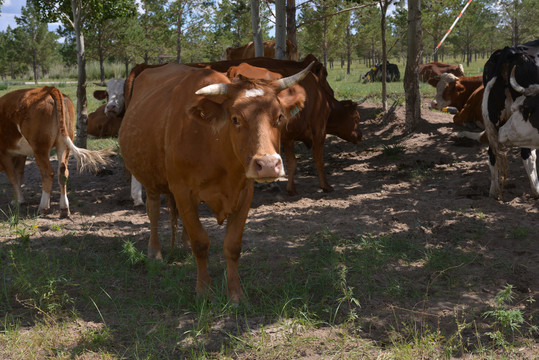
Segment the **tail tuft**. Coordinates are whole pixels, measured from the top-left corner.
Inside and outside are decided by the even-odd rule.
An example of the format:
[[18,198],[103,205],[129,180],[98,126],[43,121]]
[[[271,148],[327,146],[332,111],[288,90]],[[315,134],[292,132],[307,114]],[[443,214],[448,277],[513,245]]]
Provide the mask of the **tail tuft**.
[[109,148],[100,150],[90,150],[76,147],[68,136],[65,139],[66,143],[71,151],[77,162],[77,170],[82,171],[88,170],[89,172],[96,173],[102,167],[107,165],[111,162],[110,157],[115,154],[113,150]]

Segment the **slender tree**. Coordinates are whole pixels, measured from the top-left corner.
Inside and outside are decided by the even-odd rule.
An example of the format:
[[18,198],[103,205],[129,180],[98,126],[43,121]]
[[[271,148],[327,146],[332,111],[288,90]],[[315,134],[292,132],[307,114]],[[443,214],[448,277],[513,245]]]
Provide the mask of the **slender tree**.
[[408,131],[414,130],[417,126],[421,117],[421,102],[419,88],[418,68],[421,57],[421,53],[420,46],[422,37],[421,20],[421,0],[408,0],[408,42],[407,61],[404,79],[405,101],[405,123]]
[[21,46],[21,55],[27,58],[31,64],[33,72],[34,83],[38,84],[39,72],[40,67],[42,71],[46,68],[47,62],[50,62],[56,52],[58,45],[57,41],[58,37],[55,33],[49,31],[46,23],[40,21],[37,11],[30,3],[21,9],[21,17],[15,17],[16,22],[22,31],[17,32],[22,38],[19,39],[23,46]]
[[251,0],[251,22],[253,31],[253,35],[255,52],[256,57],[264,56],[264,49],[263,44],[262,29],[260,17],[260,7],[259,0]]
[[380,23],[381,27],[382,54],[382,107],[383,111],[387,111],[387,88],[386,84],[387,64],[387,56],[386,33],[386,16],[388,8],[392,3],[392,0],[379,0],[379,4],[381,11],[381,19]]
[[286,59],[286,0],[276,0],[275,3],[276,14],[275,37],[275,59]]

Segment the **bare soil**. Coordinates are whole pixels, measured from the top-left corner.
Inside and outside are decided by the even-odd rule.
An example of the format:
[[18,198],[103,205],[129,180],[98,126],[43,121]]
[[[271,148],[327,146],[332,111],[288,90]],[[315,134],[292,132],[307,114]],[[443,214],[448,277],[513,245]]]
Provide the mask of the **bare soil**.
[[[413,241],[420,239],[425,247],[457,249],[464,253],[481,253],[484,262],[501,266],[467,266],[469,281],[445,292],[443,296],[426,296],[419,302],[409,303],[404,299],[379,298],[375,299],[361,298],[360,316],[365,319],[364,331],[373,341],[387,337],[387,327],[379,322],[397,316],[426,319],[442,327],[445,322],[454,324],[455,312],[480,311],[493,304],[495,294],[508,283],[514,285],[516,296],[514,304],[537,320],[538,303],[529,304],[525,299],[539,296],[539,200],[530,197],[530,187],[517,149],[509,151],[507,179],[501,202],[488,196],[490,179],[485,145],[456,139],[451,114],[429,111],[424,101],[421,123],[417,131],[407,134],[404,126],[405,108],[400,106],[388,120],[380,116],[380,104],[365,102],[360,107],[363,140],[357,146],[328,135],[325,152],[326,172],[334,191],[326,194],[320,190],[310,150],[299,143],[296,147],[299,159],[296,182],[299,195],[290,198],[286,193],[286,180],[278,181],[278,187],[257,186],[244,237],[243,251],[275,254],[275,266],[295,247],[308,240],[311,235],[329,230],[341,238],[353,238],[361,234],[380,236],[389,234],[406,235]],[[69,184],[72,215],[70,219],[59,219],[57,184],[51,200],[53,213],[35,220],[39,231],[31,238],[56,236],[50,229],[52,224],[61,224],[66,231],[87,232],[107,238],[133,237],[143,249],[149,236],[149,222],[144,208],[134,208],[129,195],[129,180],[122,167],[120,158],[97,175],[81,174],[75,170],[75,162],[71,158]],[[35,164],[30,160],[26,168],[23,191],[29,204],[21,210],[34,215],[40,199],[40,178]],[[202,207],[201,216],[212,241],[221,241],[225,229],[217,224],[209,210]],[[444,271],[427,274],[406,267],[407,277],[429,288]],[[0,209],[6,213],[13,193],[5,173],[0,173]],[[164,200],[161,219],[163,231],[168,233],[168,216]],[[305,358],[314,357],[311,349],[305,348]],[[388,278],[381,277],[373,280],[381,283]]]

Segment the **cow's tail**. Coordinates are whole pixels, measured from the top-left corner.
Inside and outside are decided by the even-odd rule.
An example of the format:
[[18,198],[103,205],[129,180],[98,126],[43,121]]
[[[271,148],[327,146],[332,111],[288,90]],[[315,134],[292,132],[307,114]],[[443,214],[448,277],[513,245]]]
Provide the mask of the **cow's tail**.
[[107,165],[110,161],[110,156],[114,154],[111,149],[91,150],[80,148],[74,145],[67,128],[65,103],[63,94],[57,88],[51,87],[50,94],[54,101],[56,108],[57,119],[59,126],[60,134],[66,147],[71,151],[77,162],[77,168],[81,171],[87,169],[93,172],[97,172],[101,166]]
[[485,128],[485,132],[487,136],[489,145],[495,157],[496,163],[495,165],[501,173],[503,177],[502,184],[497,198],[501,198],[507,175],[507,159],[505,151],[499,142],[498,131],[496,128],[496,124],[491,121],[488,109],[488,102],[490,93],[493,86],[496,81],[496,77],[493,77],[486,85],[484,91],[482,102],[482,110],[483,120]]

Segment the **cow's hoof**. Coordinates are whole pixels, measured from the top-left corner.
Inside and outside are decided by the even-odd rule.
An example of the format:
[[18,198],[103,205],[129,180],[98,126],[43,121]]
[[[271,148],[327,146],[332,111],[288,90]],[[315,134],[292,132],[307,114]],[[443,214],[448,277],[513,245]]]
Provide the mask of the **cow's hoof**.
[[69,209],[60,209],[60,217],[61,219],[68,218],[70,217],[70,213]]
[[148,251],[148,258],[158,260],[163,260],[163,258],[160,250],[157,250],[149,248]]
[[334,191],[333,187],[330,186],[322,188],[323,192],[328,193]]
[[137,207],[141,207],[145,205],[144,201],[142,200],[134,200],[134,205],[135,209]]
[[50,208],[40,208],[39,211],[39,213],[43,215],[47,215],[50,214],[51,210],[50,212]]

